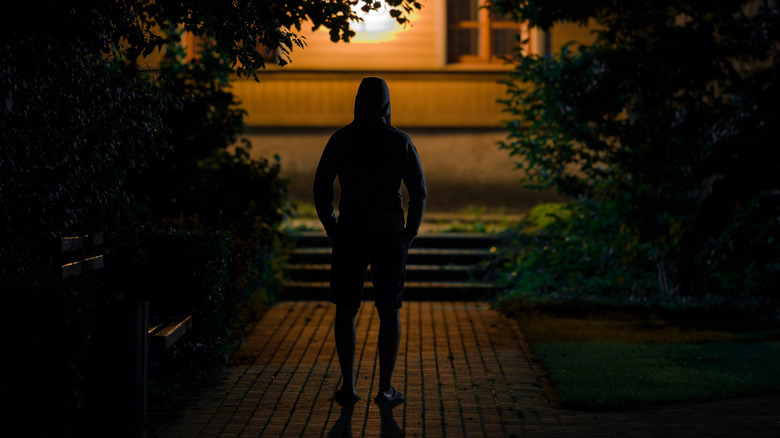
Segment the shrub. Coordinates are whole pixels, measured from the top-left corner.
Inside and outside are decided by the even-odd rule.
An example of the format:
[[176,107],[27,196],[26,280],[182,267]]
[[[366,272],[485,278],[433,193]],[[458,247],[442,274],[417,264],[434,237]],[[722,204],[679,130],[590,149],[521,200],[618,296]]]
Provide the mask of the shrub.
[[640,242],[632,232],[608,206],[585,202],[568,204],[543,204],[534,208],[519,226],[505,233],[497,264],[499,274],[496,281],[507,290],[501,301],[522,300],[528,302],[568,302],[581,304],[610,303],[629,305],[640,305],[658,301],[653,292],[658,289],[658,279],[654,277],[653,248]]
[[[704,284],[694,290],[708,290],[707,294],[693,294],[669,287],[669,279],[675,275],[674,262],[679,256],[679,237],[674,235],[656,242],[649,242],[641,238],[638,231],[626,224],[609,203],[582,202],[567,204],[543,204],[534,208],[518,226],[505,232],[495,264],[496,280],[506,291],[498,300],[503,305],[554,303],[566,303],[578,306],[601,305],[631,306],[727,313],[733,316],[747,314],[774,317],[778,304],[775,283],[778,271],[776,242],[772,230],[777,227],[759,204],[744,206],[733,222],[740,225],[710,241],[699,255],[701,265],[708,266],[709,270],[699,278]],[[768,223],[756,229],[750,227],[761,218]],[[733,256],[739,252],[754,254],[749,258]],[[770,209],[777,207],[773,205],[764,205]]]
[[[547,247],[574,252],[568,260],[586,283],[581,286],[565,281],[559,286],[581,289],[598,280],[608,288],[623,288],[623,282],[654,278],[655,285],[640,293],[643,298],[656,291],[651,301],[780,315],[776,290],[780,249],[772,237],[777,229],[780,166],[774,157],[779,126],[774,120],[780,71],[777,47],[779,5],[772,2],[635,1],[631,2],[561,0],[556,2],[495,0],[489,3],[496,13],[504,13],[544,30],[563,22],[588,25],[596,36],[589,46],[566,44],[551,54],[530,53],[521,45],[510,60],[516,67],[508,76],[506,98],[500,101],[510,115],[507,140],[500,143],[524,170],[523,181],[528,188],[551,189],[571,199],[586,202],[577,207],[586,214],[549,228],[539,239],[552,238]],[[549,278],[544,285],[567,278],[560,268],[539,265],[565,261],[560,254],[556,260],[547,256],[535,263]],[[574,246],[562,244],[567,237],[581,242]],[[527,257],[540,252],[530,248]]]
[[[179,95],[190,96],[181,106],[165,115],[172,152],[135,176],[132,187],[139,202],[139,216],[125,229],[125,235],[135,237],[124,244],[122,252],[132,269],[143,269],[145,282],[155,282],[155,288],[146,288],[145,295],[136,298],[150,301],[152,308],[172,314],[193,312],[194,328],[187,341],[178,343],[159,361],[155,395],[158,401],[173,400],[186,385],[205,379],[240,342],[246,324],[275,299],[281,284],[281,266],[285,241],[280,225],[291,210],[287,195],[286,181],[280,177],[280,162],[250,158],[251,142],[239,137],[244,127],[243,114],[229,88],[230,60],[219,54],[208,43],[203,46],[201,56],[190,62],[184,62],[181,51],[172,51],[164,64],[167,73],[161,86]],[[145,290],[137,281],[138,277],[131,269],[122,276],[133,291]],[[177,373],[163,372],[173,366]],[[155,277],[168,279],[158,283]]]

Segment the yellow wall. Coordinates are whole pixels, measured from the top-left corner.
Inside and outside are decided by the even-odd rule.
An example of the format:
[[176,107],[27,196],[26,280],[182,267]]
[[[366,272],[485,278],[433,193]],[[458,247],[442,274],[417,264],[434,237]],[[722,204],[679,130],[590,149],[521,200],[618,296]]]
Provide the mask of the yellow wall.
[[259,74],[261,81],[239,80],[234,83],[234,92],[247,112],[246,123],[254,127],[331,127],[344,125],[352,120],[354,97],[361,79],[367,76],[381,76],[387,81],[390,89],[394,124],[403,127],[499,127],[504,116],[497,101],[504,96],[505,86],[498,83],[512,66],[500,64],[447,65],[445,40],[445,0],[428,0],[423,2],[423,9],[411,14],[411,24],[404,28],[396,24],[392,40],[380,42],[365,42],[367,36],[359,34],[349,43],[332,43],[327,32],[303,30],[308,47],[293,50],[291,63],[284,67],[270,66]]
[[[446,64],[446,33],[445,0],[428,0],[423,2],[423,9],[411,14],[411,24],[405,27],[395,24],[391,39],[380,42],[366,42],[366,34],[359,34],[349,43],[332,43],[326,30],[301,29],[308,47],[295,49],[292,54],[292,62],[284,67],[271,65],[259,73],[260,83],[248,78],[233,82],[233,91],[247,112],[246,123],[252,127],[332,127],[341,126],[351,121],[355,93],[362,77],[381,76],[389,83],[393,112],[393,123],[401,127],[467,127],[498,128],[506,116],[497,100],[505,97],[506,87],[499,82],[513,66],[504,64]],[[552,50],[559,50],[561,45],[570,40],[588,42],[592,37],[586,28],[568,24],[555,27],[550,36]],[[533,31],[529,33],[531,50],[538,51],[543,46],[541,33]]]
[[317,127],[322,126],[332,127],[345,125],[352,120],[355,94],[362,78],[366,76],[381,76],[387,81],[390,91],[393,124],[402,127],[498,127],[505,116],[501,113],[501,107],[496,101],[504,96],[505,86],[498,83],[503,75],[474,73],[396,72],[383,71],[315,72],[290,72],[281,73],[263,73],[259,83],[249,80],[235,81],[233,90],[240,102],[241,107],[247,110],[246,122],[250,126],[288,127],[293,126]]

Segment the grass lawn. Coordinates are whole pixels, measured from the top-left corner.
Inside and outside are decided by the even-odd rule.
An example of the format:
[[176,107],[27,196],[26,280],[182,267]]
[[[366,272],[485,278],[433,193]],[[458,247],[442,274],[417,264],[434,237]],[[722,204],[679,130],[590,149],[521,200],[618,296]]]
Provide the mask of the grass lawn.
[[678,317],[665,319],[651,313],[641,314],[614,310],[576,315],[533,309],[513,312],[535,354],[547,371],[559,398],[564,406],[572,408],[628,408],[669,402],[702,401],[749,395],[780,392],[780,324],[764,324],[753,321],[690,321]]

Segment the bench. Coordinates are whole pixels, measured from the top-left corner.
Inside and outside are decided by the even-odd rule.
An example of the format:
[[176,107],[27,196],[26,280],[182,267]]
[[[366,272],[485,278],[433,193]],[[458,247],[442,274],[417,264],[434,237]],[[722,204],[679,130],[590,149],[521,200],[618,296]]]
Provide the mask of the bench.
[[192,315],[170,318],[151,324],[148,329],[147,332],[150,337],[150,348],[159,351],[168,349],[176,343],[185,334],[192,329]]
[[[102,269],[105,265],[104,242],[104,232],[95,232],[88,235],[61,237],[55,241],[55,250],[51,252],[50,263],[58,272],[63,279],[76,277],[87,272]],[[150,324],[146,330],[150,338],[151,348],[167,350],[192,329],[192,315],[187,315],[176,317],[170,317]]]
[[75,277],[87,272],[104,268],[105,255],[103,253],[104,239],[103,232],[96,232],[88,235],[65,237],[61,237],[54,240],[54,250],[50,252],[50,263],[63,279]]
[[[108,302],[99,297],[97,304],[97,312],[93,337],[95,348],[92,364],[91,386],[88,390],[93,394],[94,410],[98,429],[122,424],[126,426],[127,436],[142,436],[147,423],[147,380],[150,355],[169,349],[192,329],[192,315],[167,318],[158,322],[150,323],[150,303],[146,301]],[[61,237],[53,240],[47,251],[50,265],[58,276],[66,281],[103,270],[106,266],[104,232],[95,232],[85,235]]]

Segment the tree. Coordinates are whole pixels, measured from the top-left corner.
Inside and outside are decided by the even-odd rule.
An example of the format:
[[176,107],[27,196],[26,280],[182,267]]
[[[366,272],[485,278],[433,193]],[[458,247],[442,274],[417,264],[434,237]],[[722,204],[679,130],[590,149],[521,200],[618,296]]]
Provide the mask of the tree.
[[629,233],[648,246],[648,254],[657,268],[657,282],[661,295],[701,298],[714,293],[752,309],[776,308],[780,249],[775,238],[780,214],[780,170],[776,159],[779,128],[776,106],[780,73],[780,11],[776,1],[698,0],[631,1],[530,1],[494,0],[492,7],[546,30],[560,21],[592,25],[598,38],[591,46],[567,46],[556,55],[539,56],[518,52],[504,105],[516,119],[508,123],[510,135],[501,146],[520,159],[531,187],[556,189],[568,197],[598,202],[620,218],[622,233]]
[[[105,230],[110,252],[139,241],[133,222],[142,220],[142,207],[152,204],[133,187],[136,177],[147,174],[155,163],[178,161],[186,169],[190,184],[202,184],[205,205],[234,187],[232,177],[250,182],[261,202],[239,196],[230,199],[233,218],[215,217],[205,235],[185,232],[175,236],[191,247],[194,259],[206,265],[199,272],[212,281],[225,283],[225,260],[241,252],[232,233],[240,227],[247,260],[257,255],[257,233],[266,233],[270,225],[257,220],[263,213],[270,224],[279,220],[284,195],[276,166],[250,159],[243,148],[232,154],[225,150],[243,126],[242,112],[236,109],[226,81],[233,73],[249,77],[264,66],[266,50],[277,51],[286,63],[292,50],[306,44],[296,33],[305,25],[328,28],[333,41],[347,41],[354,35],[349,26],[357,17],[349,0],[275,2],[263,0],[214,1],[130,0],[31,1],[11,0],[0,21],[0,227],[0,315],[5,333],[26,325],[25,336],[13,339],[6,347],[16,366],[4,375],[0,391],[15,400],[13,408],[3,411],[3,420],[25,423],[29,436],[74,435],[84,402],[84,364],[89,360],[88,345],[97,302],[126,292],[115,287],[128,279],[116,275],[90,278],[65,284],[53,275],[43,251],[47,238]],[[187,66],[177,61],[163,69],[147,68],[144,57],[165,51],[178,52],[183,30],[208,40],[207,58]],[[181,134],[187,112],[195,117],[209,117],[208,134],[192,141]],[[404,23],[407,13],[421,4],[404,0],[386,0],[398,22]],[[243,261],[246,277],[261,276],[256,260]],[[245,297],[228,297],[213,303],[244,305]],[[94,290],[103,280],[114,282],[99,293]],[[377,8],[380,3],[361,0],[362,8]],[[41,419],[40,411],[58,413]],[[248,291],[257,285],[236,285]],[[212,289],[202,295],[212,300]]]
[[[239,75],[250,75],[265,66],[265,50],[279,51],[284,64],[294,47],[302,47],[306,42],[295,33],[308,21],[313,28],[326,27],[334,41],[348,41],[354,34],[348,25],[358,19],[348,0],[275,2],[246,0],[220,3],[207,0],[184,2],[167,0],[50,2],[32,2],[17,0],[6,6],[15,13],[4,15],[0,32],[4,43],[0,50],[0,94],[3,98],[0,123],[0,139],[3,145],[0,161],[2,197],[0,211],[15,235],[39,233],[82,232],[86,221],[95,221],[96,210],[104,208],[118,213],[127,197],[123,187],[124,173],[167,151],[164,134],[168,128],[160,124],[162,114],[182,102],[182,97],[154,85],[154,76],[141,67],[142,57],[178,44],[182,29],[210,39],[213,52],[224,58]],[[387,0],[399,24],[406,21],[406,13],[421,6],[417,1]],[[378,8],[381,3],[362,0],[364,9]],[[31,224],[38,224],[43,229],[28,233],[22,230]]]
[[[0,191],[0,213],[2,240],[0,247],[0,273],[5,279],[36,264],[41,237],[80,233],[99,228],[111,228],[127,211],[130,200],[126,186],[127,175],[170,152],[164,114],[185,104],[186,97],[156,85],[166,71],[148,70],[140,64],[146,56],[178,45],[182,29],[210,39],[211,49],[239,75],[249,76],[265,66],[265,50],[278,51],[284,64],[293,48],[305,46],[305,41],[295,33],[308,21],[313,28],[326,27],[333,41],[349,41],[354,34],[349,23],[359,19],[348,0],[275,2],[246,0],[220,3],[207,0],[184,2],[168,0],[49,2],[16,0],[6,6],[15,13],[3,15],[0,33],[4,42],[0,50],[0,95],[5,103],[0,108]],[[399,24],[406,22],[406,14],[422,5],[414,0],[386,0]],[[363,9],[376,9],[381,3],[361,0]]]

